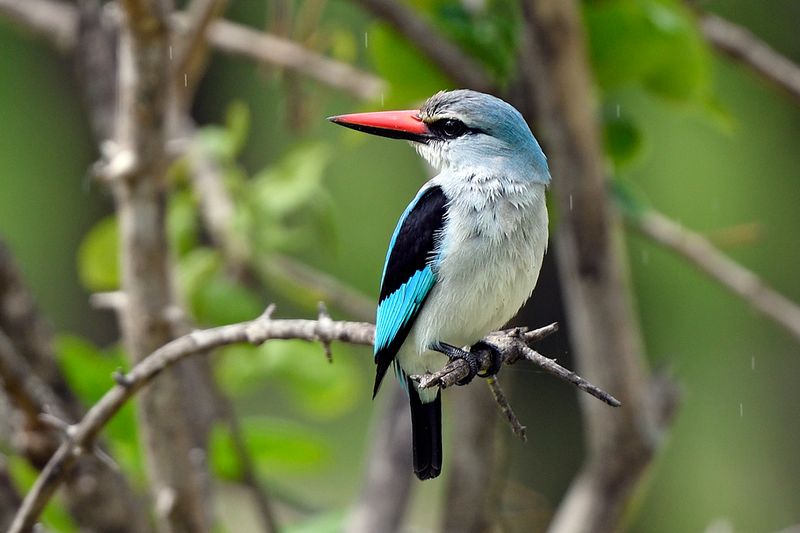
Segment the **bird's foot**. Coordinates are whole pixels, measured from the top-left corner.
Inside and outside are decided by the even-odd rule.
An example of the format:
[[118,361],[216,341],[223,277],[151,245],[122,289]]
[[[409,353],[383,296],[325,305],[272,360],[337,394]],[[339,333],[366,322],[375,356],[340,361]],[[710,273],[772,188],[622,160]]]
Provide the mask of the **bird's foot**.
[[457,382],[456,385],[465,385],[471,382],[474,377],[478,374],[480,369],[476,355],[462,349],[446,343],[439,342],[430,348],[447,356],[451,362],[460,359],[465,361],[469,367],[469,374]]
[[480,341],[471,347],[470,351],[475,352],[479,350],[485,350],[489,352],[491,359],[491,364],[484,372],[476,374],[480,377],[485,378],[492,377],[498,373],[503,365],[504,359],[499,349],[492,344],[484,341]]

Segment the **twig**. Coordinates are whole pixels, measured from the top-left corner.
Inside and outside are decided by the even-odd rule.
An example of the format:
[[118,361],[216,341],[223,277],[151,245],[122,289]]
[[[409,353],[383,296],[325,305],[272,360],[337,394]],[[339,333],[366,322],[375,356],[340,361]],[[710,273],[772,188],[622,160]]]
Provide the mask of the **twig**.
[[[621,405],[620,401],[598,387],[593,385],[573,372],[559,365],[553,360],[543,356],[529,347],[530,339],[538,340],[558,329],[555,323],[531,332],[522,332],[518,328],[492,333],[486,337],[487,342],[498,348],[503,357],[503,364],[510,365],[522,359],[530,361],[549,373],[574,385],[584,391],[613,407],[617,407]],[[422,388],[439,387],[443,389],[454,385],[470,374],[469,364],[461,358],[450,362],[438,371],[430,374],[411,376]],[[492,357],[488,350],[479,350],[474,352],[478,360],[479,372],[485,371],[491,367]]]
[[756,275],[718,250],[704,237],[681,226],[655,210],[649,209],[643,213],[625,213],[628,223],[645,236],[687,260],[701,271],[741,298],[755,309],[782,327],[800,341],[800,307],[768,285]]
[[378,98],[386,85],[381,79],[349,65],[322,56],[288,40],[240,25],[225,21],[218,21],[209,28],[209,39],[215,47],[227,53],[264,63],[290,69],[332,87],[345,91],[359,98],[369,100]]
[[704,36],[718,51],[743,64],[760,76],[784,90],[800,104],[800,66],[776,51],[752,33],[747,29],[713,14],[704,13],[699,16],[700,27]]
[[192,0],[187,9],[184,19],[185,30],[176,43],[173,62],[175,66],[173,73],[178,86],[185,86],[184,90],[194,89],[199,73],[204,70],[203,66],[207,55],[207,33],[208,29],[217,16],[223,12],[229,0]]
[[496,376],[494,376],[487,379],[487,383],[495,401],[506,418],[514,434],[525,443],[527,440],[526,427],[520,421],[514,412]]
[[441,35],[441,33],[404,3],[391,0],[358,0],[359,4],[376,16],[384,20],[407,39],[409,43],[417,48],[430,59],[448,76],[459,85],[483,92],[496,92],[497,88],[486,69],[449,40]]
[[[29,463],[38,469],[43,468],[62,442],[58,434],[40,420],[40,413],[47,412],[61,420],[78,419],[84,410],[67,384],[56,362],[52,346],[52,335],[35,306],[32,298],[6,247],[0,241],[0,329],[6,334],[0,344],[0,378],[12,401],[10,405],[22,411],[24,426],[15,430],[12,439]],[[66,505],[79,527],[86,530],[140,533],[148,530],[140,500],[120,473],[105,469],[95,461],[87,459],[79,463],[75,469],[65,476],[66,489],[64,493]],[[85,479],[92,479],[93,483],[87,484]],[[16,386],[16,393],[10,392]]]
[[[330,86],[347,92],[360,99],[374,100],[378,98],[385,87],[385,82],[378,77],[352,66],[324,56],[290,40],[224,20],[216,20],[208,27],[207,38],[213,47],[227,54],[244,57],[260,63],[277,66],[295,71]],[[74,6],[52,0],[0,0],[0,12],[24,27],[46,38],[61,50],[72,51],[76,45],[77,11]],[[185,26],[185,15],[178,14],[173,19],[178,28]]]
[[24,413],[28,426],[35,427],[39,424],[39,415],[44,409],[46,405],[54,409],[59,409],[60,402],[40,379],[25,360],[17,351],[9,337],[0,328],[0,382],[13,403]]
[[[88,411],[81,421],[71,427],[72,438],[61,445],[31,489],[17,515],[10,533],[17,533],[29,530],[58,486],[65,473],[71,468],[80,452],[89,448],[105,425],[133,395],[150,383],[163,371],[191,355],[206,352],[218,347],[242,342],[258,345],[268,340],[283,339],[301,339],[313,342],[343,342],[370,346],[374,338],[374,324],[360,322],[304,320],[300,319],[271,319],[274,307],[270,306],[260,317],[252,321],[210,329],[193,331],[164,345],[142,360],[129,372],[125,374],[126,386],[116,384]],[[486,339],[502,350],[504,346],[518,346],[524,337],[517,329],[510,332],[495,332]],[[520,354],[503,357],[506,361],[520,359]],[[553,331],[552,325],[543,329]],[[538,332],[531,332],[532,336],[537,336]]]

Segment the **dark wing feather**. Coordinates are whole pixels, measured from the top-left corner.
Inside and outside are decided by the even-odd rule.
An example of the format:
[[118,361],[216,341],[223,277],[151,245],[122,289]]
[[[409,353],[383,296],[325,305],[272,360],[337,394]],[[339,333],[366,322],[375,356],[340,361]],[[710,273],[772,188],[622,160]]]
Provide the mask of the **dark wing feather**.
[[437,236],[444,224],[447,200],[441,188],[435,185],[421,191],[406,209],[399,221],[391,240],[384,268],[377,314],[374,352],[377,369],[373,395],[375,395],[386,372],[404,341],[436,280],[436,275],[430,263],[435,249]]

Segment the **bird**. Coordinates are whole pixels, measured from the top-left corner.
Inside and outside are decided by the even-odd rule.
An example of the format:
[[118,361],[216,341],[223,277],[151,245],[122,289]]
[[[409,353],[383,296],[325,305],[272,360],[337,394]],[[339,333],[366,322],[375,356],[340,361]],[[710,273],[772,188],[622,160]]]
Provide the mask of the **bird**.
[[373,391],[373,400],[390,366],[407,392],[411,408],[413,470],[420,480],[436,478],[443,471],[441,394],[438,387],[421,389],[411,377],[439,370],[452,359],[464,359],[469,364],[470,375],[461,382],[466,383],[478,373],[477,358],[467,347],[488,349],[494,358],[490,369],[479,375],[483,377],[497,373],[502,363],[498,349],[481,339],[510,320],[530,297],[537,281],[548,241],[548,216],[545,197],[550,178],[547,158],[520,112],[501,98],[467,89],[437,92],[416,109],[348,114],[328,117],[335,124],[374,135],[409,141],[438,174],[424,184],[402,213],[391,236],[382,273],[376,318],[374,360],[377,367]]

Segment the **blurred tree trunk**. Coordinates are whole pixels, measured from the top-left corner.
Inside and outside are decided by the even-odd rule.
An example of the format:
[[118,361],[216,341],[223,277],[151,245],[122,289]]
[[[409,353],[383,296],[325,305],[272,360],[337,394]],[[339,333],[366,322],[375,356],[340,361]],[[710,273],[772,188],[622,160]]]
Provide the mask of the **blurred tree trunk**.
[[511,97],[524,116],[542,132],[552,171],[558,221],[554,241],[577,371],[621,400],[622,408],[613,409],[585,395],[580,395],[588,452],[584,466],[559,508],[549,530],[560,533],[616,531],[625,508],[645,468],[656,451],[666,418],[653,411],[655,404],[670,409],[675,399],[668,388],[653,389],[671,397],[666,401],[652,397],[650,377],[645,363],[638,321],[633,308],[620,222],[609,197],[584,34],[576,1],[572,0],[529,0],[523,3],[524,25],[520,77]]

